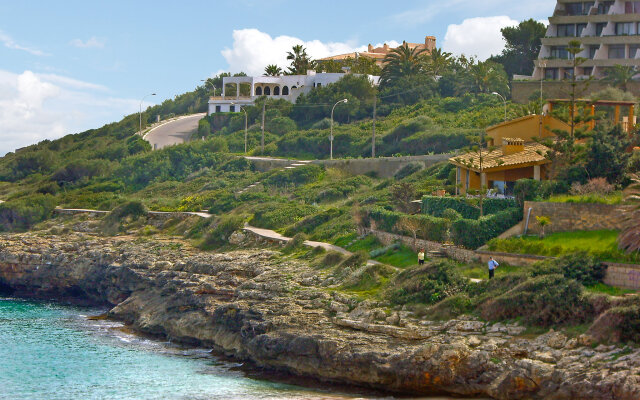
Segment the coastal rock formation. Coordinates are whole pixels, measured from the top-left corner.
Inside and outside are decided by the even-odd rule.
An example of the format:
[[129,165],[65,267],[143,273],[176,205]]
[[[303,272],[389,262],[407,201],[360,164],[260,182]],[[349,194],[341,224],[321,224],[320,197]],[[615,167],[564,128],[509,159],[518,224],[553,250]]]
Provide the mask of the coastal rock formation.
[[129,238],[99,238],[84,234],[45,237],[32,234],[0,236],[0,291],[26,297],[77,301],[111,306],[109,316],[124,321],[137,331],[162,336],[186,343],[207,346],[240,360],[249,360],[259,366],[323,380],[371,387],[392,392],[418,395],[451,394],[470,396],[489,396],[499,399],[640,399],[640,350],[601,345],[592,349],[588,336],[570,339],[554,331],[535,337],[522,335],[523,327],[509,324],[488,324],[471,317],[441,322],[425,321],[405,311],[389,313],[374,301],[359,302],[314,283],[322,281],[315,270],[300,261],[284,259],[277,252],[269,250],[245,250],[222,254],[204,253],[178,242]]

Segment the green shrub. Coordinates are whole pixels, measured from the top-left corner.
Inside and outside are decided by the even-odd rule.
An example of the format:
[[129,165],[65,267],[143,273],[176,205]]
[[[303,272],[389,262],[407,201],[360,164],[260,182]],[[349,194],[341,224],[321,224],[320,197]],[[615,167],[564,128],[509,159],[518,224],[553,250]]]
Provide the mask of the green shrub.
[[398,180],[401,180],[423,169],[424,165],[420,163],[415,162],[406,165],[397,172],[394,174],[394,178]]
[[522,220],[522,209],[515,208],[475,220],[469,219],[461,219],[453,222],[451,229],[451,236],[455,244],[470,249],[476,249],[512,227]]
[[202,247],[213,247],[226,245],[231,234],[243,228],[245,221],[244,217],[236,215],[227,215],[220,218],[215,225],[214,229],[207,232],[205,236],[204,242]]
[[585,286],[592,286],[602,282],[606,274],[606,265],[598,261],[586,252],[577,252],[571,254],[565,255],[553,260],[546,260],[535,264],[532,272],[532,276],[560,273],[569,279],[573,279]]
[[337,265],[341,263],[344,259],[344,257],[342,253],[335,251],[329,251],[318,264],[318,267],[324,268],[328,267],[332,267]]
[[265,129],[272,133],[279,135],[283,135],[289,132],[297,130],[297,124],[291,119],[287,117],[276,117],[266,121],[265,125]]
[[396,232],[405,235],[411,235],[412,232],[398,231],[398,223],[402,218],[406,218],[418,220],[421,226],[418,236],[426,240],[442,242],[446,238],[447,225],[447,221],[442,218],[438,218],[427,215],[410,215],[384,209],[380,207],[365,209],[370,226],[373,220],[377,229],[387,232]]
[[284,249],[285,251],[290,252],[299,249],[303,247],[306,240],[307,240],[307,236],[303,233],[298,233],[289,241],[288,241]]
[[58,184],[54,182],[49,182],[43,184],[38,187],[37,192],[37,193],[44,194],[48,194],[55,195],[59,192],[60,188]]
[[423,266],[416,267],[405,270],[395,277],[390,290],[390,300],[396,304],[418,303],[433,304],[437,303],[448,297],[464,292],[469,281],[457,271],[455,265],[448,261],[439,261]]
[[534,200],[538,198],[541,185],[541,182],[533,179],[521,179],[516,182],[514,189],[514,195],[519,207],[524,207],[524,202]]
[[0,203],[0,231],[18,231],[27,230],[37,223],[49,218],[52,214],[56,204],[55,198],[48,194],[36,194]]
[[259,227],[270,229],[279,229],[295,223],[305,217],[316,212],[317,208],[312,206],[290,202],[285,203],[269,203],[256,206],[253,217],[250,221],[250,224]]
[[588,306],[582,298],[582,286],[574,280],[570,280],[558,274],[535,277],[526,281],[494,299],[490,299],[480,306],[480,310],[483,317],[489,320],[502,320],[522,317],[525,323],[540,326],[563,325],[583,322],[586,318],[585,310]]
[[286,229],[284,233],[287,236],[291,236],[301,232],[307,234],[312,232],[321,225],[341,216],[343,213],[342,209],[330,208],[319,213],[305,217]]
[[58,170],[52,175],[51,180],[59,185],[70,184],[76,183],[84,179],[86,180],[101,173],[107,173],[107,162],[94,160],[81,160],[79,161],[73,161],[69,163],[62,168]]
[[276,171],[267,177],[264,182],[265,185],[272,186],[282,187],[305,184],[316,181],[320,178],[323,173],[323,169],[317,165],[307,165],[292,169],[285,169]]
[[[424,196],[422,200],[422,209],[423,213],[438,217],[441,217],[445,210],[450,209],[457,211],[466,219],[478,219],[480,215],[479,199],[469,199],[453,197]],[[495,214],[513,208],[518,207],[514,199],[505,199],[487,198],[483,200],[483,211],[485,216]]]
[[450,297],[449,297],[432,306],[427,309],[427,315],[431,318],[438,320],[448,320],[470,312],[473,310],[473,305],[471,300],[466,293],[459,293]]
[[364,251],[365,250],[361,250],[354,253],[348,257],[340,263],[340,268],[343,269],[349,267],[358,267],[363,265],[367,263],[369,256],[368,252]]

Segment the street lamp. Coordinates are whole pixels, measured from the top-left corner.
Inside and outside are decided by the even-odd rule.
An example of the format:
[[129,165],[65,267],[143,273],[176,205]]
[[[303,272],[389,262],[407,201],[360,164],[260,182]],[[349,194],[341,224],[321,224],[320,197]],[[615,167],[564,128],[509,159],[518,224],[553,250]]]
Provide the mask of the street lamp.
[[140,103],[139,116],[139,132],[141,136],[142,134],[142,121],[141,117],[142,107],[142,103],[143,103],[145,98],[151,96],[155,96],[156,94],[157,93],[153,93],[151,94],[145,95],[142,99]]
[[[212,84],[213,92],[213,97],[215,97],[216,93],[216,86]],[[207,83],[208,79],[206,80],[202,80],[202,79],[199,81],[204,82],[205,82],[205,87],[206,85],[206,81]]]
[[348,99],[344,99],[339,101],[333,106],[331,113],[331,121],[330,142],[330,158],[332,161],[333,157],[333,138],[334,140],[333,133],[333,123],[334,113],[335,107],[339,104],[344,103],[348,103]]
[[[240,110],[244,112],[245,114],[245,124],[244,143],[244,150],[245,156],[247,153],[247,142],[248,122],[248,115],[245,109],[244,110],[244,106],[240,106]],[[235,103],[232,103],[230,104],[235,106]]]
[[502,99],[504,103],[505,115],[505,123],[507,120],[507,107],[506,98],[500,94],[496,92],[494,92],[491,94],[498,96]]
[[544,106],[543,93],[543,82],[545,75],[546,67],[547,63],[546,60],[541,60],[540,62],[539,60],[540,78],[540,106],[541,108],[540,110],[539,137],[542,137],[543,117]]

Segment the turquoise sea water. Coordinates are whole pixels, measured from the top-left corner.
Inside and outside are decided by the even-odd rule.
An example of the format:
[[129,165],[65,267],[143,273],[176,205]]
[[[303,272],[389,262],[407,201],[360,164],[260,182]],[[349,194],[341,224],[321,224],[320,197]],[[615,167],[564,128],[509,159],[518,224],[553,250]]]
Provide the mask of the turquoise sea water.
[[365,398],[365,395],[335,393],[336,389],[311,389],[250,378],[230,364],[216,359],[205,349],[183,349],[170,344],[141,338],[124,331],[121,324],[109,321],[91,321],[85,316],[99,314],[100,310],[71,307],[54,304],[0,298],[0,399],[20,400],[25,399],[256,399],[332,399]]

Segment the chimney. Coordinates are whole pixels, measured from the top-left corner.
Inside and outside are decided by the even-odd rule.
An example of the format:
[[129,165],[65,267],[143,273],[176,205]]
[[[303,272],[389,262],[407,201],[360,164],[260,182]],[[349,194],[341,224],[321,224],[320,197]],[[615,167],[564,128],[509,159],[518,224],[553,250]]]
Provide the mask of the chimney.
[[524,140],[519,138],[503,138],[502,145],[503,153],[505,156],[523,152],[524,150]]
[[371,43],[370,45],[369,43],[368,48],[368,52],[371,53],[373,52],[374,48]]
[[384,43],[384,44],[383,48],[385,53],[386,53],[389,51],[389,47],[388,44]]

